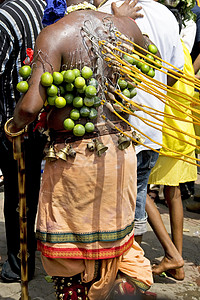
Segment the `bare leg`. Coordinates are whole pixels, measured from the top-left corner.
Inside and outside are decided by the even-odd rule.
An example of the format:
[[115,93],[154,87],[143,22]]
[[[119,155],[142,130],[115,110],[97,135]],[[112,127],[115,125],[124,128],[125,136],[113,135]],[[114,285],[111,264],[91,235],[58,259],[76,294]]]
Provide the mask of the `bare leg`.
[[[167,202],[169,209],[170,220],[171,228],[172,240],[177,249],[181,256],[182,256],[183,233],[183,208],[181,196],[180,187],[178,186],[165,186],[165,198]],[[170,274],[176,279],[181,280],[183,280],[185,275],[184,272],[183,268],[181,268],[177,270],[170,270]]]
[[154,265],[152,268],[153,273],[158,275],[165,271],[173,269],[181,268],[183,266],[184,262],[181,255],[180,255],[172,241],[163,223],[162,219],[158,210],[152,199],[147,195],[146,204],[146,211],[148,215],[148,221],[153,230],[161,244],[164,250],[165,254],[164,258],[162,260],[159,265]]

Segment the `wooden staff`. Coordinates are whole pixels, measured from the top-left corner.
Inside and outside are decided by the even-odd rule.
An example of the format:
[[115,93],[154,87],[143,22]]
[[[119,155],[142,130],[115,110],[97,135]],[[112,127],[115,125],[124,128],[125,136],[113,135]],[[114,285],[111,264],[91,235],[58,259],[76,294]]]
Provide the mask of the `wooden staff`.
[[18,179],[19,201],[19,213],[20,235],[20,249],[19,256],[21,260],[21,300],[27,300],[29,299],[28,292],[28,266],[27,259],[28,261],[27,240],[27,210],[26,205],[25,182],[25,164],[23,144],[23,135],[20,135],[13,138],[13,156],[16,161],[17,159],[18,169]]

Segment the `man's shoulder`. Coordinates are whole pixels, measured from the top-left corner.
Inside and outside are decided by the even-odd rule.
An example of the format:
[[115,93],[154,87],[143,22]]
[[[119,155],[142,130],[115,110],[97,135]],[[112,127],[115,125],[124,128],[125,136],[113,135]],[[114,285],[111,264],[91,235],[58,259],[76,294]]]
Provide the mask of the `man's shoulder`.
[[[61,44],[62,37],[64,34],[67,40],[68,37],[67,30],[65,30],[65,27],[61,25],[56,22],[55,24],[49,25],[42,29],[38,36],[36,40],[36,44],[39,46],[45,46],[45,48],[50,48],[59,47],[60,42]],[[70,26],[66,26],[69,27],[66,29],[69,29]],[[56,38],[56,44],[55,41],[55,36]]]

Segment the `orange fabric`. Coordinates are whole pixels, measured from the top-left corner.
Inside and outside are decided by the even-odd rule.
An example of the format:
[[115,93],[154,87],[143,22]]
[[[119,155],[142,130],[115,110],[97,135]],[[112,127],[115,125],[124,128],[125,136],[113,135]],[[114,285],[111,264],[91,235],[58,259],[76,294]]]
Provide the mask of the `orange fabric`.
[[[118,137],[114,134],[100,137],[101,141],[109,148],[101,157],[97,156],[95,152],[90,152],[87,148],[87,144],[90,140],[77,141],[71,144],[77,153],[75,159],[69,157],[67,161],[59,159],[54,162],[47,162],[45,166],[40,193],[37,223],[37,237],[40,242],[39,248],[46,257],[57,258],[96,259],[114,258],[121,255],[131,247],[134,232],[133,228],[136,198],[136,157],[134,148],[132,145],[124,151],[118,150],[117,145]],[[64,147],[64,144],[59,144],[55,146],[59,150]]]
[[[97,248],[93,250],[91,249],[87,249],[81,248],[81,244],[76,244],[75,248],[71,245],[67,245],[67,247],[65,244],[59,245],[58,244],[51,246],[51,244],[49,243],[44,243],[38,242],[38,250],[42,252],[44,256],[51,258],[68,258],[85,259],[89,260],[98,259],[105,259],[117,257],[121,255],[128,250],[131,246],[132,245],[134,236],[133,235],[133,230],[131,234],[132,235],[127,235],[127,238],[124,238],[122,245],[121,245],[117,247],[117,243],[109,242],[110,243],[106,242],[106,246],[104,243],[104,248],[100,249],[97,245]],[[91,245],[94,247],[95,244]],[[124,242],[127,240],[126,244]],[[119,245],[121,242],[118,243]]]
[[[125,274],[131,277],[137,286],[143,290],[147,290],[152,284],[153,280],[151,268],[149,260],[144,257],[144,253],[141,247],[135,242],[134,242],[132,246],[128,251],[118,258],[108,259],[101,261],[100,276],[99,280],[92,284],[88,295],[90,300],[105,300],[113,285],[115,281],[118,270]],[[42,256],[42,260],[45,271],[51,276],[57,276],[70,277],[80,273],[82,274],[82,282],[89,282],[95,279],[95,260],[81,260],[59,259],[50,259]]]
[[[37,236],[40,240],[39,245],[42,255],[42,260],[45,271],[51,276],[70,277],[81,273],[83,282],[89,282],[96,278],[98,264],[101,278],[92,285],[89,292],[89,300],[104,299],[112,287],[119,270],[129,275],[145,290],[152,284],[152,275],[150,263],[144,256],[143,250],[133,241],[134,231],[133,225],[135,212],[137,183],[136,176],[136,159],[135,150],[132,145],[123,152],[117,148],[118,137],[115,134],[101,137],[101,141],[109,149],[100,157],[86,149],[88,140],[77,141],[72,144],[77,154],[75,159],[70,158],[66,161],[46,162],[39,199],[39,205],[37,223]],[[64,144],[56,145],[57,150],[63,148]]]
[[149,260],[148,259],[144,257],[144,252],[143,250],[135,240],[134,242],[130,250],[129,250],[123,255],[119,266],[119,270],[123,273],[128,275],[132,278],[133,278],[137,281],[144,283],[144,285],[150,286],[153,282],[152,273]]
[[[144,256],[143,250],[133,241],[134,231],[133,227],[136,201],[137,182],[136,177],[136,157],[135,150],[132,145],[124,151],[117,149],[118,137],[114,134],[100,137],[103,144],[109,149],[100,157],[86,149],[89,140],[76,141],[72,145],[77,154],[75,159],[70,158],[66,161],[46,162],[40,193],[37,223],[37,235],[42,256],[42,260],[45,271],[51,276],[70,277],[81,273],[83,282],[89,282],[96,278],[98,264],[100,268],[100,279],[92,284],[89,293],[89,300],[104,299],[112,287],[118,271],[120,270],[135,279],[137,283],[141,285],[143,289],[148,289],[152,282],[152,275],[150,263]],[[57,150],[63,148],[64,144],[56,145]]]

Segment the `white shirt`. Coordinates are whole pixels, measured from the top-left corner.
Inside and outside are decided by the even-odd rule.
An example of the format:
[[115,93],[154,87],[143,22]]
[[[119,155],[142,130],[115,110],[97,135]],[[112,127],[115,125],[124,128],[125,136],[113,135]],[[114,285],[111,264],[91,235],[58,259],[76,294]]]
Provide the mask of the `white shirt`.
[[[180,69],[182,69],[184,64],[184,58],[183,51],[179,35],[179,30],[177,21],[173,14],[163,5],[152,0],[139,0],[137,5],[142,7],[141,12],[145,17],[136,19],[136,23],[142,32],[147,34],[152,42],[157,46],[161,54],[162,59]],[[131,124],[158,143],[162,145],[162,132],[152,128],[136,117],[130,115],[130,120]],[[164,112],[164,104],[154,96],[137,88],[137,94],[133,99],[138,102],[154,108],[160,111]],[[154,78],[166,84],[167,82],[167,75],[157,70]],[[111,8],[111,4],[114,0],[109,0],[98,10],[108,13],[112,13]],[[160,149],[161,146],[146,138],[144,144],[154,149]],[[149,119],[156,120],[143,112],[138,110],[137,115]],[[136,154],[142,150],[148,150],[148,148],[138,144],[136,147]],[[115,1],[119,7],[124,1]],[[158,127],[162,130],[162,125]]]
[[188,49],[191,54],[191,52],[194,44],[196,33],[196,27],[197,29],[196,23],[192,20],[187,20],[186,22],[185,20],[185,25],[183,25],[180,33],[180,36],[183,41]]

